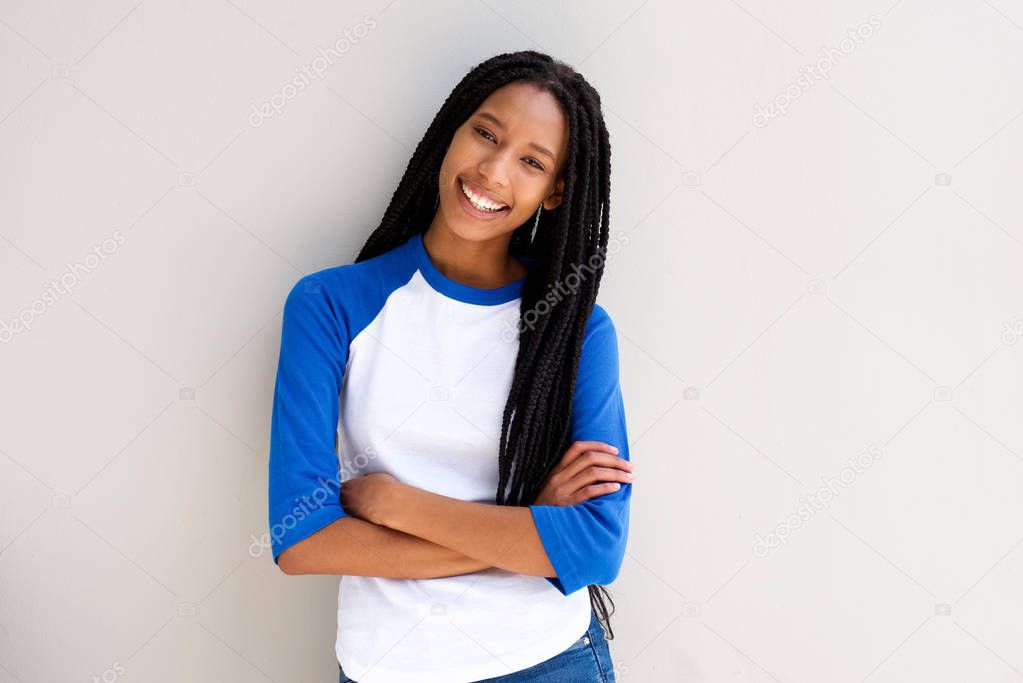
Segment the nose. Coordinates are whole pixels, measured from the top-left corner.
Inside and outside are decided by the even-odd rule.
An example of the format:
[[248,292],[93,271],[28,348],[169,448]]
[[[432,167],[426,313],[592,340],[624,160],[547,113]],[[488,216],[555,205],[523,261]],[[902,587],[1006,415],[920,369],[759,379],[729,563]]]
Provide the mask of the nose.
[[508,164],[512,162],[509,151],[505,152],[496,151],[487,155],[480,161],[477,169],[480,175],[488,184],[492,189],[506,188],[508,184]]

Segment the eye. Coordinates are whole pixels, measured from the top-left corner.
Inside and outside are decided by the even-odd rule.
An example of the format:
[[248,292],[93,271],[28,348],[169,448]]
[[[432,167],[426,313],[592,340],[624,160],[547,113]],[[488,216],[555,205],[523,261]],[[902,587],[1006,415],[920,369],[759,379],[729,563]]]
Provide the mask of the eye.
[[[474,127],[474,129],[478,134],[487,139],[496,142],[496,138],[487,130],[481,127]],[[541,171],[545,171],[545,167],[538,161],[534,158],[530,157],[525,161],[535,168]]]
[[496,138],[494,138],[485,128],[476,127],[475,130],[481,135],[487,138],[496,142]]

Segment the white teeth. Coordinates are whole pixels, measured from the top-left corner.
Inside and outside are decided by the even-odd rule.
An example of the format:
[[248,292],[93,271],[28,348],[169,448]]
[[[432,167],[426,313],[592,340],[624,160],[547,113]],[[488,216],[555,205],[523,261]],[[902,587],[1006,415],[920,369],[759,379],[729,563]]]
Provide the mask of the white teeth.
[[481,210],[496,212],[504,209],[507,205],[496,204],[482,197],[477,196],[470,191],[465,184],[460,182],[462,191],[469,200],[472,205]]

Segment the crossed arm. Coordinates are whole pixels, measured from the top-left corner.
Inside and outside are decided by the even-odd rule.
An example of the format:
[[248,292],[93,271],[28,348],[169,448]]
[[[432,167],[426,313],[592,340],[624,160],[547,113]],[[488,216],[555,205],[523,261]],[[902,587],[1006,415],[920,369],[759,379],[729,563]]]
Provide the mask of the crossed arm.
[[[631,490],[631,463],[606,452],[586,451],[595,442],[577,441],[551,474],[536,500],[529,506],[503,506],[463,501],[404,485],[386,473],[371,473],[342,483],[338,504],[326,509],[318,530],[294,541],[277,555],[278,565],[287,573],[323,573],[378,576],[389,578],[434,578],[475,572],[494,567],[521,574],[544,577],[565,596],[591,584],[609,584],[616,578],[624,555]],[[600,464],[625,464],[625,470]]]
[[518,573],[552,577],[557,576],[545,551],[528,507],[502,506],[470,502],[444,496],[399,483],[386,475],[368,475],[351,481],[357,483],[350,498],[346,489],[345,509],[353,513],[335,521],[283,552],[279,558],[279,566],[287,574],[343,574],[392,578],[433,578],[469,573],[495,567]]

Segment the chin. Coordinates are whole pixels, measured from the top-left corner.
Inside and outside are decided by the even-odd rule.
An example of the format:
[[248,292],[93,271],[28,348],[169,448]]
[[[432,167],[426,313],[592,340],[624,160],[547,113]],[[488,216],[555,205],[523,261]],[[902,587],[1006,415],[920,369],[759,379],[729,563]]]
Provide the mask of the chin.
[[460,208],[456,206],[453,212],[444,212],[445,221],[449,231],[458,238],[468,241],[486,241],[513,231],[516,226],[510,227],[507,221],[494,221],[490,222],[476,221],[462,213]]

